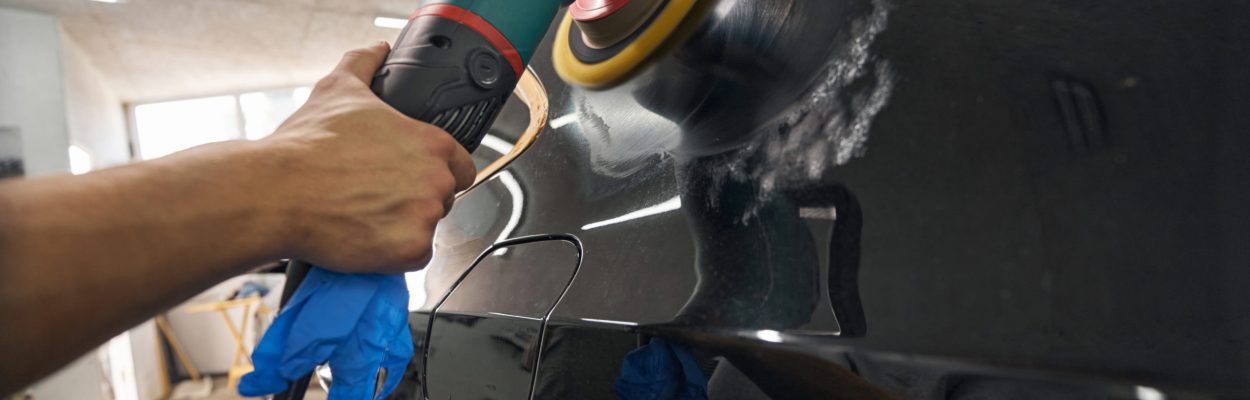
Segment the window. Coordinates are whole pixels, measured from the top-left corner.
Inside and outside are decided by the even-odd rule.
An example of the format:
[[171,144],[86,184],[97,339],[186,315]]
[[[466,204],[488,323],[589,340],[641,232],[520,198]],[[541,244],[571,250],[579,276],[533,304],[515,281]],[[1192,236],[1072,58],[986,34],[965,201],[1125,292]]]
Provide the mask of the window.
[[239,96],[240,108],[243,114],[245,138],[252,140],[257,140],[269,135],[296,110],[306,102],[311,92],[310,88],[302,87],[291,90],[247,93]]
[[199,145],[216,142],[242,139],[255,140],[267,136],[306,101],[311,90],[305,86],[300,88],[266,91],[164,102],[143,104],[133,108],[136,138],[140,158],[145,160],[161,157]]
[[93,158],[89,152],[82,147],[75,145],[71,145],[68,150],[70,163],[71,172],[75,175],[80,175],[91,171],[94,166]]

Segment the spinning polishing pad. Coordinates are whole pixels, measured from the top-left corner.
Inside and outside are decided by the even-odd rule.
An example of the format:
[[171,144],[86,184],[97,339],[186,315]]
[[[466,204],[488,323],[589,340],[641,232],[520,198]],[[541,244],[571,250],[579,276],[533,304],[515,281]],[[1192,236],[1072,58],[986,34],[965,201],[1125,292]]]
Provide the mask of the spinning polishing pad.
[[576,0],[569,8],[567,14],[560,24],[553,48],[553,63],[558,74],[567,82],[584,87],[595,88],[609,85],[626,76],[643,63],[669,39],[694,8],[698,0]]

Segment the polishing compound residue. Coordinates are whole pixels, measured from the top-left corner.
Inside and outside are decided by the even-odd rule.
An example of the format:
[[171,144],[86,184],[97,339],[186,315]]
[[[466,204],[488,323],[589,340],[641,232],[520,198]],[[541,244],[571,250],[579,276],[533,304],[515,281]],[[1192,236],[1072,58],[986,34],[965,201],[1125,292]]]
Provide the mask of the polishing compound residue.
[[[615,95],[611,93],[579,91],[575,97],[575,112],[577,124],[587,142],[590,158],[590,167],[596,174],[617,178],[634,178],[667,156],[667,152],[679,143],[680,138],[678,125],[640,106],[632,97]],[[609,125],[600,109],[609,112],[614,125]]]
[[854,158],[865,154],[870,129],[875,118],[888,102],[894,87],[894,75],[888,61],[874,57],[869,51],[877,36],[886,28],[890,6],[885,1],[875,0],[870,14],[853,22],[846,42],[835,52],[821,73],[821,77],[808,95],[785,112],[750,144],[733,152],[717,170],[721,174],[714,177],[718,183],[711,186],[710,201],[715,201],[725,179],[757,183],[758,191],[755,206],[748,208],[740,221],[747,223],[760,206],[782,191],[802,188],[819,178],[830,168],[846,164]]
[[[875,118],[888,102],[894,87],[895,77],[888,61],[876,57],[869,52],[878,35],[886,29],[890,5],[883,0],[873,0],[869,13],[850,22],[848,31],[836,39],[840,41],[806,93],[753,135],[749,142],[725,153],[718,163],[702,170],[713,182],[706,197],[709,202],[717,202],[726,181],[747,182],[756,188],[755,199],[740,220],[746,224],[761,207],[779,193],[809,187],[830,169],[847,163],[866,152],[870,128]],[[618,92],[633,92],[646,83],[628,82],[613,92],[574,90],[571,113],[563,119],[560,128],[574,123],[589,146],[590,167],[597,174],[619,178],[639,178],[639,174],[648,174],[659,161],[671,156],[684,157],[679,150],[681,129],[676,123],[642,107],[632,97],[620,96]],[[611,116],[612,127],[605,118],[604,111]],[[626,190],[628,184],[607,191]]]

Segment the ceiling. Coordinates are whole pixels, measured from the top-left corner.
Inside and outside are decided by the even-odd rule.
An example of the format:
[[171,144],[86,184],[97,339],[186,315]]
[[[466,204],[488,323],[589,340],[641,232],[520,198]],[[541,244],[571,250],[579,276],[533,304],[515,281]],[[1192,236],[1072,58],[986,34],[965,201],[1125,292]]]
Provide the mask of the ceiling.
[[405,17],[416,6],[418,0],[127,0],[114,4],[83,0],[0,0],[0,6],[48,12],[59,16],[67,36],[81,48],[122,101],[136,103],[311,84],[332,67],[344,51],[380,40],[394,41],[399,30],[374,27],[373,19],[378,16]]

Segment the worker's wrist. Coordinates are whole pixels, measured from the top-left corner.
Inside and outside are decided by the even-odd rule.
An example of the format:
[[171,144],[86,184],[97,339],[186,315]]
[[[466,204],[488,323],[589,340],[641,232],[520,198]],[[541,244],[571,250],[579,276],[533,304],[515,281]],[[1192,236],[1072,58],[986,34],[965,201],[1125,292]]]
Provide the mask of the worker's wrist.
[[299,158],[303,156],[299,144],[292,141],[279,138],[270,138],[262,141],[241,142],[238,150],[245,161],[241,164],[247,177],[243,182],[255,200],[249,205],[255,208],[257,226],[251,228],[264,237],[266,256],[272,259],[297,257],[299,250],[298,246],[307,229],[301,217],[300,203],[305,197],[295,192],[300,188],[292,187],[295,183],[289,178],[293,170],[298,169]]
[[250,262],[262,262],[287,256],[291,232],[284,226],[290,222],[289,208],[283,205],[281,153],[268,143],[259,141],[233,141],[206,146],[205,151],[215,152],[205,158],[209,164],[204,166],[201,171],[205,182],[219,187],[210,194],[217,206],[229,210],[229,221],[223,221],[235,232]]
[[257,194],[258,219],[262,226],[257,227],[259,234],[264,235],[269,257],[274,259],[292,257],[298,238],[302,235],[303,229],[298,218],[298,211],[291,203],[294,197],[292,188],[288,187],[290,172],[297,152],[288,144],[278,140],[267,140],[263,141],[248,142],[246,151],[249,155],[253,178],[250,182]]

